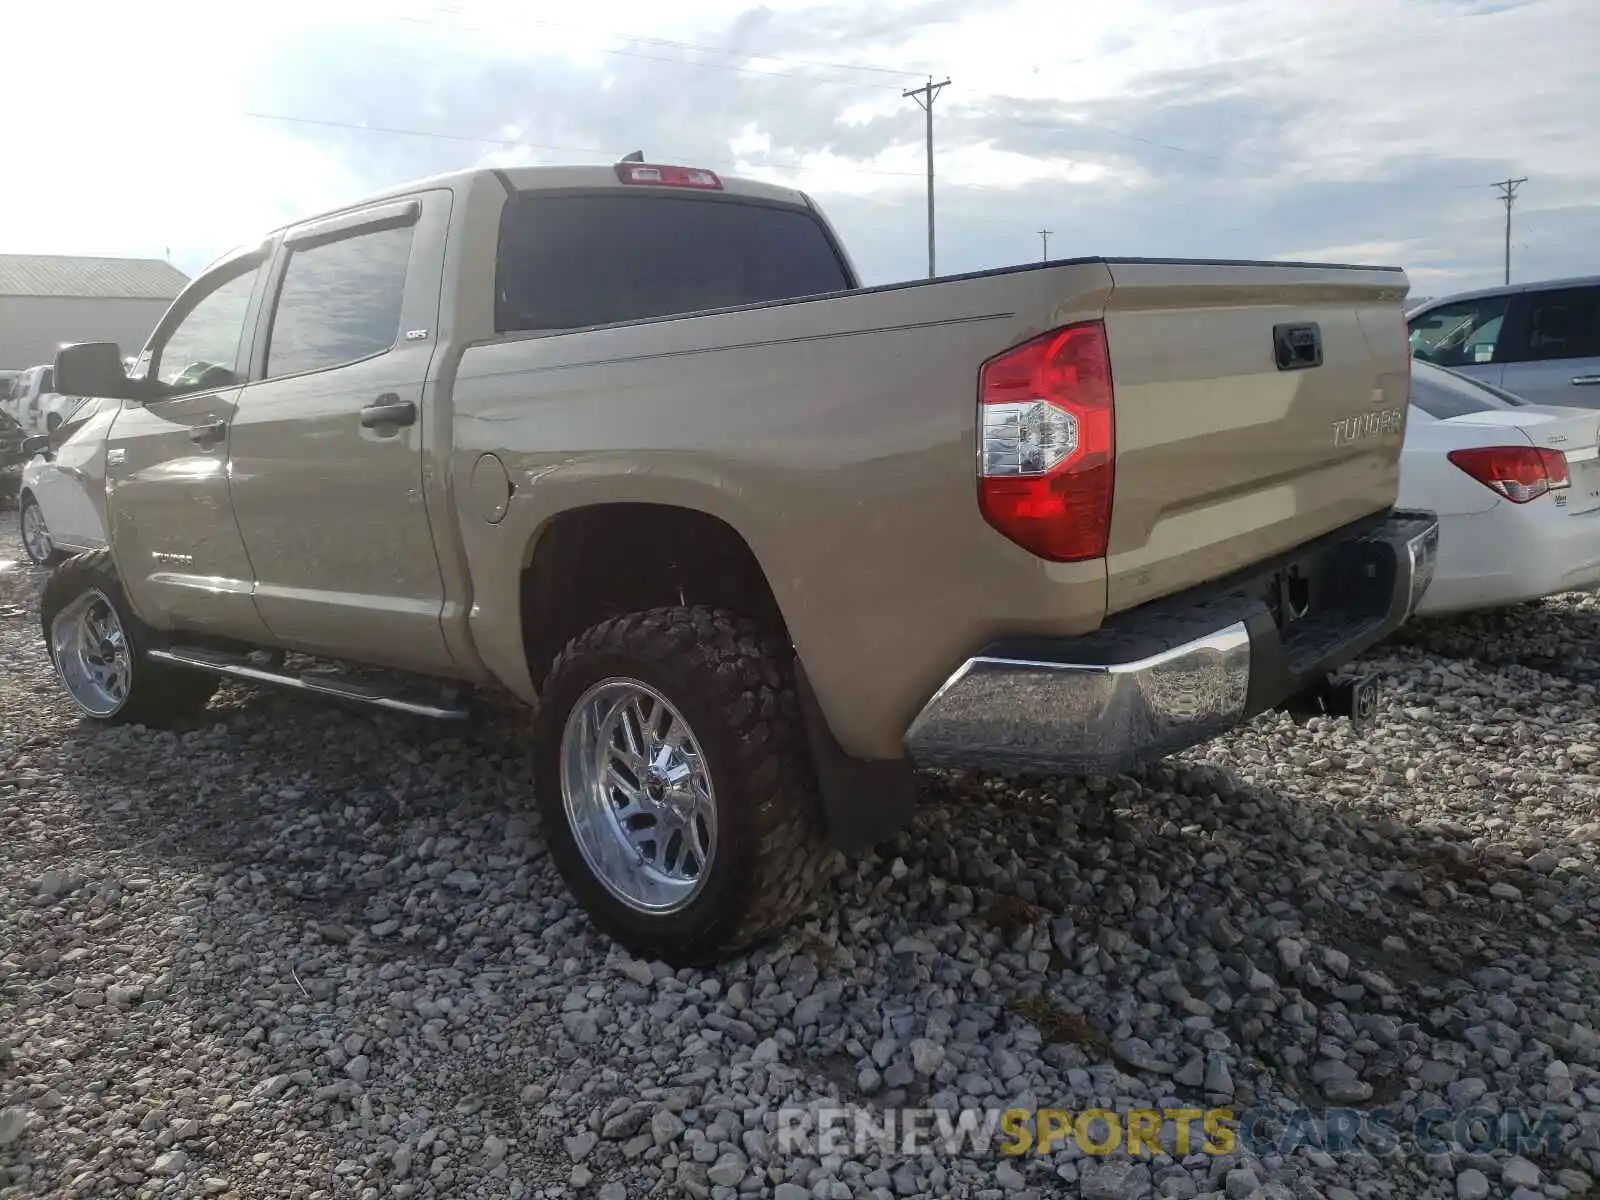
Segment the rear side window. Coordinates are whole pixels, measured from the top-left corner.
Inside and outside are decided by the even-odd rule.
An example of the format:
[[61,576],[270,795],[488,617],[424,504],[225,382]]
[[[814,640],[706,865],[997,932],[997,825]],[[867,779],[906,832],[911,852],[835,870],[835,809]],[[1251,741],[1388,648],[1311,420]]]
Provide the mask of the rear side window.
[[1529,293],[1529,311],[1527,359],[1531,361],[1600,357],[1600,286]]
[[844,268],[820,222],[806,210],[751,202],[636,194],[542,195],[529,193],[509,201],[503,215],[496,276],[496,327],[499,332],[569,329],[835,292],[849,287]]
[[410,226],[372,230],[292,252],[289,259],[272,319],[266,369],[268,379],[351,363],[391,349],[397,340],[414,227]]
[[1428,370],[1424,368],[1413,371],[1410,396],[1411,403],[1433,418],[1440,420],[1484,411],[1509,409],[1520,405],[1515,397],[1493,390],[1469,379],[1444,370]]

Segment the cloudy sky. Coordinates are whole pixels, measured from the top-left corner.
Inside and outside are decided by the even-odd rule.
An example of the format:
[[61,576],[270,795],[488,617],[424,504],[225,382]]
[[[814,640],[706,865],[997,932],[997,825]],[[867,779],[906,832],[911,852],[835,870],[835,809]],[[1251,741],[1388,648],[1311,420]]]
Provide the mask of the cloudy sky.
[[922,112],[900,93],[933,74],[953,80],[935,104],[940,273],[1036,260],[1047,227],[1052,257],[1084,254],[1322,259],[1403,264],[1418,296],[1500,281],[1504,214],[1491,181],[1526,175],[1515,212],[1512,277],[1526,279],[1600,271],[1600,4],[1595,0],[787,0],[608,0],[566,6],[531,0],[238,0],[237,6],[170,0],[124,5],[36,3],[7,14],[6,108],[0,146],[11,171],[0,197],[0,251],[165,256],[189,272],[249,234],[415,176],[472,164],[609,162],[625,153],[769,178],[810,190],[834,217],[869,283],[918,277],[926,272]]

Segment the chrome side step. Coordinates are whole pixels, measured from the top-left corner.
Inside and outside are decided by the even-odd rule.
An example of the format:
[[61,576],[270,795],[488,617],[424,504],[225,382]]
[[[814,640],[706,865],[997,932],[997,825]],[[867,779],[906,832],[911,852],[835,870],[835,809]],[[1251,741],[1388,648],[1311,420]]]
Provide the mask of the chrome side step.
[[363,681],[333,676],[325,677],[310,673],[296,674],[268,669],[252,664],[244,656],[195,647],[172,647],[148,650],[148,657],[154,660],[221,675],[330,697],[381,709],[441,720],[464,720],[470,716],[468,709],[401,698]]

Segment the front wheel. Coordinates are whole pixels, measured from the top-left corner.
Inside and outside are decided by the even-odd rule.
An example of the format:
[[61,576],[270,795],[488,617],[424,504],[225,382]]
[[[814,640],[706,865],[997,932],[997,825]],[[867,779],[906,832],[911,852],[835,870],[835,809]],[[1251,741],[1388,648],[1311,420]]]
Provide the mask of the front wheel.
[[214,677],[148,659],[148,631],[129,606],[107,549],[71,557],[54,571],[41,592],[41,619],[47,651],[68,696],[87,717],[106,723],[166,724],[192,717],[204,709],[219,686]]
[[61,554],[55,547],[40,507],[36,499],[30,494],[21,498],[19,518],[20,531],[25,552],[30,561],[36,565],[52,565],[60,560]]
[[635,953],[681,966],[715,963],[789,922],[813,902],[837,860],[823,833],[819,803],[792,680],[791,651],[748,621],[708,608],[663,608],[607,620],[575,638],[555,661],[540,700],[536,734],[538,804],[556,865],[596,925]]

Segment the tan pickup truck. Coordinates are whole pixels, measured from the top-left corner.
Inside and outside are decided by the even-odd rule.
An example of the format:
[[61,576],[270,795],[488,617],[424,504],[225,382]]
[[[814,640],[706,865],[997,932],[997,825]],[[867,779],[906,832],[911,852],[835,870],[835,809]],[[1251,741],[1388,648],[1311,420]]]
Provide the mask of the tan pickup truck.
[[637,951],[678,962],[711,961],[787,922],[815,898],[840,850],[869,848],[911,817],[916,764],[1040,772],[1117,772],[1205,740],[1271,707],[1370,717],[1372,684],[1329,677],[1408,617],[1430,576],[1436,522],[1394,510],[1410,365],[1401,270],[1321,265],[1080,259],[867,289],[818,208],[800,191],[628,160],[613,167],[477,170],[430,179],[280,230],[210,266],[176,301],[129,372],[111,344],[69,346],[55,363],[60,390],[104,400],[72,437],[104,439],[99,492],[108,547],[59,565],[43,596],[44,636],[66,691],[92,719],[154,723],[203,709],[222,676],[255,680],[445,719],[467,716],[480,689],[506,690],[531,705],[543,827],[563,874],[597,924]]

